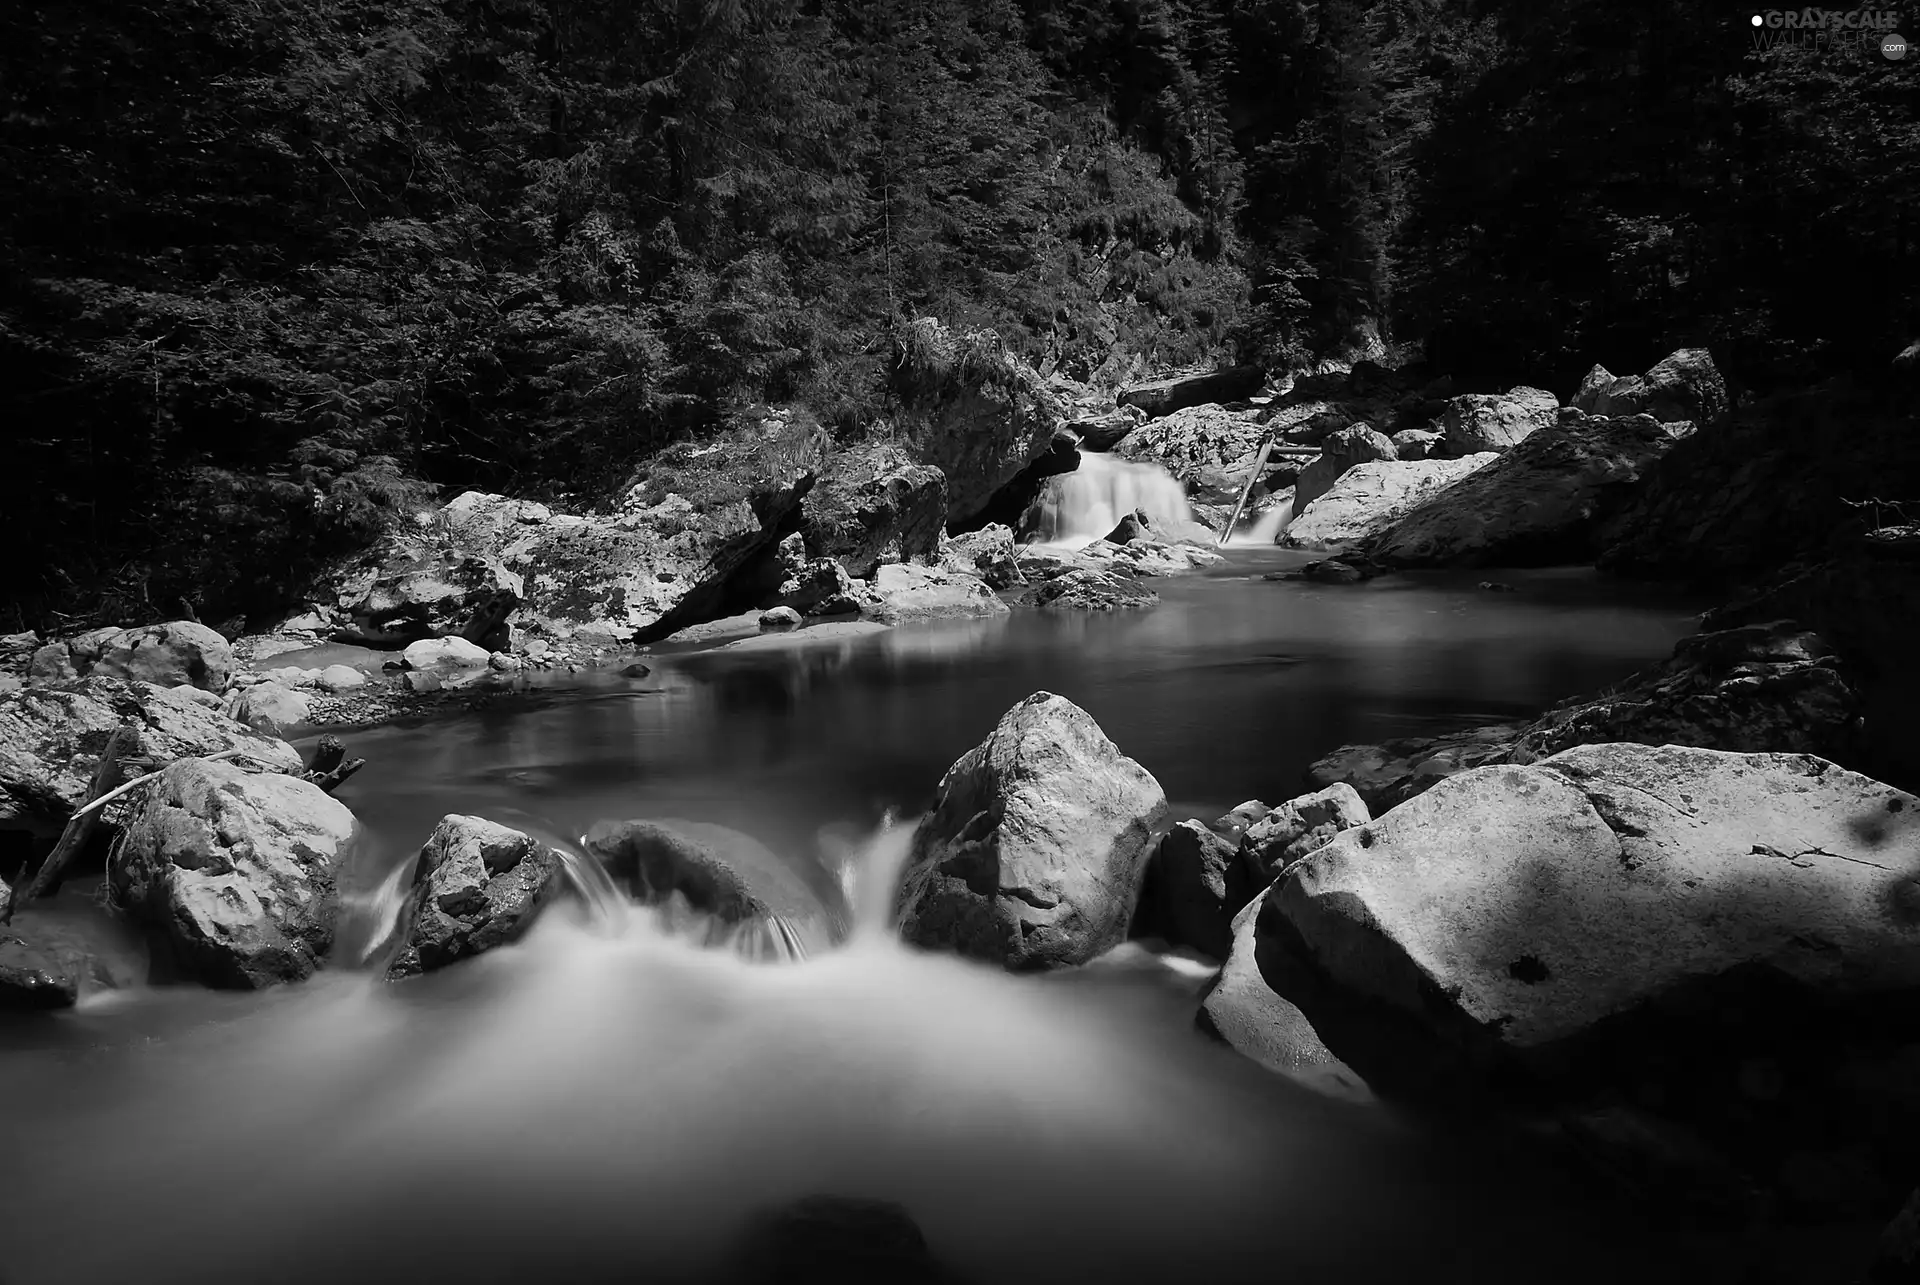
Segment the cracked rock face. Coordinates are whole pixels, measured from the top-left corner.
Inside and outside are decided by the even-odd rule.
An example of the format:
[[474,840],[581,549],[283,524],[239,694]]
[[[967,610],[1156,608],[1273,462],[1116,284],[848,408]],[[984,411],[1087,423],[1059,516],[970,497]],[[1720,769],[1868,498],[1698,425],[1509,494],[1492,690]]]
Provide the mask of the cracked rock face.
[[1345,993],[1396,1012],[1447,1044],[1522,1059],[1538,1069],[1621,1028],[1619,1020],[1738,979],[1839,1005],[1920,992],[1920,799],[1809,755],[1733,753],[1668,745],[1600,744],[1574,748],[1530,766],[1483,766],[1452,777],[1378,819],[1342,834],[1303,862],[1276,888],[1276,938]]
[[475,816],[445,815],[421,851],[415,871],[416,893],[403,947],[388,971],[391,978],[431,971],[517,939],[561,885],[563,877],[560,855],[526,834]]
[[913,944],[1001,962],[1011,970],[1029,970],[1084,963],[1124,939],[1152,850],[1152,836],[1168,811],[1164,790],[1146,770],[1120,752],[1087,713],[1063,697],[1040,691],[1009,710],[987,740],[957,760],[941,780],[935,807],[917,828],[899,896],[902,937]]

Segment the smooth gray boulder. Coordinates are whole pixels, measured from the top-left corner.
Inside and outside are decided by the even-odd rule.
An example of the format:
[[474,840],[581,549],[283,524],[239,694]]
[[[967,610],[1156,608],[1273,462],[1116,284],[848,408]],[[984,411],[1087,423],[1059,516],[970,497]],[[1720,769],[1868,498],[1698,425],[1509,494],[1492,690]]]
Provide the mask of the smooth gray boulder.
[[189,976],[214,987],[256,989],[308,977],[331,947],[339,905],[335,874],[359,835],[353,812],[315,785],[283,773],[252,774],[230,762],[187,759],[168,766],[144,792],[144,801],[109,858],[108,877],[117,903],[151,927],[171,948],[176,964]]
[[1489,766],[1454,776],[1367,825],[1345,832],[1300,864],[1276,890],[1285,947],[1352,998],[1392,1012],[1473,1061],[1514,1065],[1547,1076],[1579,1072],[1588,1050],[1631,1038],[1632,1021],[1674,997],[1710,992],[1715,985],[1775,985],[1827,1005],[1920,993],[1920,799],[1809,755],[1731,753],[1686,747],[1606,744],[1578,747],[1529,766]]
[[561,855],[526,834],[476,816],[450,815],[443,817],[419,853],[414,873],[414,886],[400,950],[388,970],[388,977],[402,977],[435,970],[514,940],[531,924],[541,907],[565,885]]
[[1321,445],[1321,453],[1302,470],[1295,487],[1295,514],[1307,512],[1316,501],[1330,490],[1341,476],[1359,464],[1397,460],[1397,451],[1391,439],[1366,424],[1356,424],[1330,434]]
[[1162,836],[1151,861],[1142,898],[1142,922],[1174,945],[1187,946],[1218,959],[1225,959],[1231,946],[1233,918],[1257,890],[1248,868],[1239,860],[1235,844],[1200,822],[1189,820],[1178,823]]
[[1328,489],[1303,508],[1298,506],[1278,542],[1286,547],[1305,550],[1336,552],[1360,543],[1468,475],[1499,458],[1490,451],[1454,460],[1433,459],[1378,461],[1357,464],[1340,474]]
[[1013,971],[1082,964],[1124,940],[1152,850],[1152,836],[1168,810],[1164,791],[1148,772],[1113,745],[1090,715],[1063,697],[1039,691],[1008,710],[988,738],[955,762],[940,782],[935,806],[916,828],[898,899],[902,937],[912,944],[1000,962]]
[[1560,402],[1551,392],[1520,385],[1503,394],[1467,394],[1449,399],[1442,417],[1444,454],[1457,458],[1487,452],[1503,453],[1538,430],[1555,425]]
[[224,637],[205,625],[190,621],[177,621],[121,631],[101,640],[100,651],[87,672],[92,676],[149,682],[165,688],[186,685],[217,692],[225,687],[233,665],[232,648]]

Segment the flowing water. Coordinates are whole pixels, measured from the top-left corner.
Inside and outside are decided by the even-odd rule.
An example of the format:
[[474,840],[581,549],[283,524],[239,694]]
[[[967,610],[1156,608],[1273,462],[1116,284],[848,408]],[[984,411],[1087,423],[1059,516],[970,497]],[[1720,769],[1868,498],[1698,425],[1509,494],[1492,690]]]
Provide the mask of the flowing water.
[[1085,451],[1075,470],[1049,478],[1036,504],[1034,539],[1047,545],[1081,544],[1107,536],[1126,515],[1139,510],[1155,522],[1176,528],[1192,524],[1194,519],[1183,486],[1158,465],[1131,461],[1100,452]]
[[415,850],[443,813],[481,814],[567,846],[599,818],[679,818],[744,832],[823,897],[852,903],[852,940],[797,963],[760,963],[696,945],[623,901],[584,867],[582,896],[555,906],[524,941],[443,972],[394,986],[346,967],[258,996],[159,988],[109,993],[56,1020],[0,1026],[1,1281],[14,1285],[96,1282],[676,1281],[710,1279],[750,1210],[815,1192],[903,1202],[944,1261],[969,1281],[1529,1282],[1729,1279],[1678,1242],[1485,1122],[1434,1123],[1316,1097],[1209,1041],[1192,1026],[1205,968],[1134,944],[1081,971],[1033,978],[899,946],[886,916],[908,829],[947,766],[1020,698],[1044,688],[1074,699],[1166,786],[1176,815],[1213,816],[1246,798],[1297,794],[1306,763],[1333,746],[1512,715],[1619,678],[1691,629],[1686,603],[1630,592],[1579,572],[1502,573],[1518,593],[1485,593],[1471,576],[1398,577],[1338,588],[1259,578],[1300,556],[1238,549],[1215,573],[1155,583],[1165,601],[1151,613],[1013,616],[911,627],[804,648],[657,655],[649,678],[559,677],[480,710],[355,734],[349,744],[371,764],[342,791],[370,832],[353,868],[341,962],[376,954]]

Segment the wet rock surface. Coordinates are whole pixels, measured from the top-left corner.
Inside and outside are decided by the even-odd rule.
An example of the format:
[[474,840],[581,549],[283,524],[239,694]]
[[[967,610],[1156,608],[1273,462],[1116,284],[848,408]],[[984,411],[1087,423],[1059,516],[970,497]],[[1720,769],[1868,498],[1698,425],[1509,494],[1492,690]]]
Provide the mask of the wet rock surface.
[[525,931],[542,907],[563,888],[564,876],[560,855],[528,835],[479,817],[452,815],[443,817],[417,857],[409,914],[402,926],[402,945],[387,974],[395,978],[436,970],[512,941]]

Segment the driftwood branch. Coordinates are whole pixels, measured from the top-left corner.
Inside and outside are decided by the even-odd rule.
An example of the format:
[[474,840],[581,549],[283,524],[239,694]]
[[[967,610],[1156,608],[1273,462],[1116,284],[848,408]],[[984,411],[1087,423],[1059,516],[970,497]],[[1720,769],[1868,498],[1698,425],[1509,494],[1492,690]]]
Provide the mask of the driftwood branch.
[[[14,913],[30,901],[47,896],[56,889],[66,866],[86,847],[97,826],[99,814],[97,808],[82,807],[71,816],[58,841],[31,880],[20,879],[0,921],[10,923]],[[112,733],[102,752],[87,790],[86,801],[96,800],[111,792],[124,767],[122,755],[137,742],[137,733],[131,726],[123,724]]]
[[301,775],[302,779],[316,784],[329,795],[365,765],[365,759],[347,760],[344,743],[337,736],[327,735],[320,739],[305,770]]
[[[131,780],[94,799],[73,814],[73,819],[92,814],[114,800],[143,785],[150,784],[160,773],[155,771]],[[239,749],[232,749],[202,756],[186,756],[176,762],[194,758],[205,761],[248,759],[262,766],[273,767],[271,763],[250,751]]]

